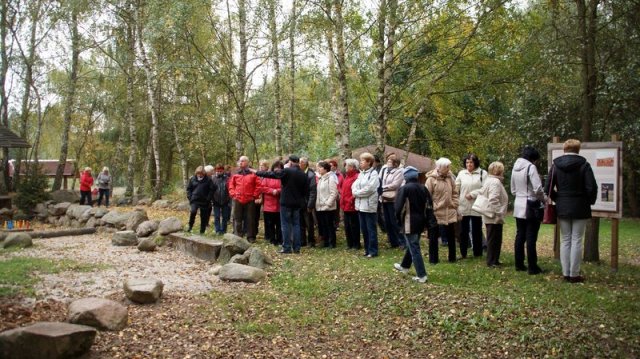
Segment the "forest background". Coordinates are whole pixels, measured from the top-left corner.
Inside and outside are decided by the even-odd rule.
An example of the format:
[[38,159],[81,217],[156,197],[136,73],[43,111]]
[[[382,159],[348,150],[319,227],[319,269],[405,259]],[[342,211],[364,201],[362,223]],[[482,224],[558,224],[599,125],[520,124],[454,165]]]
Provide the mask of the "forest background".
[[[182,185],[199,164],[234,164],[241,153],[255,160],[294,153],[314,159],[351,157],[351,149],[375,143],[379,154],[387,144],[434,158],[449,157],[456,163],[467,152],[477,153],[485,165],[499,159],[509,168],[525,143],[539,148],[546,163],[546,146],[553,136],[591,141],[609,141],[615,133],[624,143],[624,215],[640,216],[638,205],[640,156],[640,120],[640,0],[429,0],[179,0],[0,0],[0,122],[29,141],[31,149],[4,149],[3,160],[75,159],[78,167],[111,168],[117,185],[126,187],[126,196],[145,193],[158,198]],[[61,168],[52,189],[61,188]],[[0,184],[6,190],[6,175]]]

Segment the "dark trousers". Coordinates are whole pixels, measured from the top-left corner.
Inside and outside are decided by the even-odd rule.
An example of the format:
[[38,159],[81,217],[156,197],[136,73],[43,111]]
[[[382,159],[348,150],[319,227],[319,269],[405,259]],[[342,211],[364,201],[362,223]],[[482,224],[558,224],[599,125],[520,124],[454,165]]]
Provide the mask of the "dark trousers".
[[378,243],[376,221],[377,213],[359,212],[360,229],[362,233],[364,241],[365,254],[374,257],[378,256]]
[[412,264],[414,264],[416,272],[417,277],[423,277],[427,275],[421,251],[420,246],[420,238],[421,234],[405,234],[405,245],[406,247],[404,256],[401,265],[404,268],[410,268]]
[[503,224],[486,224],[487,238],[487,265],[490,266],[499,265],[499,260],[503,238]]
[[255,226],[256,217],[255,219],[255,204],[252,200],[244,204],[234,200],[233,208],[234,226],[234,234],[238,236],[242,237],[246,236],[249,241],[255,241],[256,237]]
[[85,201],[88,205],[92,206],[93,204],[91,191],[80,191],[81,195],[80,201],[80,205],[84,205],[85,203]]
[[298,252],[300,251],[301,243],[301,224],[302,220],[300,217],[302,212],[307,210],[306,209],[292,208],[281,206],[280,213],[282,233],[283,244],[282,248],[284,252],[290,253],[291,251]]
[[347,243],[348,248],[353,249],[361,249],[360,238],[360,228],[358,212],[354,211],[353,212],[349,211],[350,212],[343,212],[344,217],[344,221],[345,235]]
[[280,212],[264,212],[265,240],[275,245],[282,245],[282,236],[281,225]]
[[315,228],[314,209],[309,209],[303,208],[301,214],[301,230],[302,234],[301,239],[301,245],[315,246]]
[[516,237],[514,246],[515,262],[516,268],[523,270],[526,268],[524,264],[525,252],[525,243],[526,245],[526,252],[528,264],[530,272],[535,272],[540,270],[540,269],[537,263],[537,254],[536,245],[538,233],[541,223],[534,219],[533,220],[516,218],[516,226],[517,224]]
[[110,190],[109,189],[105,189],[99,188],[98,206],[100,206],[102,203],[103,196],[105,200],[105,206],[108,207],[109,205],[109,194]]
[[200,211],[200,234],[203,234],[205,231],[208,223],[210,212],[210,205],[207,203],[201,203],[191,202],[190,205],[189,231],[192,229],[195,222],[196,215],[198,210]]
[[395,216],[394,202],[382,202],[384,221],[386,229],[387,237],[389,241],[390,246],[393,248],[400,246],[405,246],[405,241],[404,234],[400,233],[400,229]]
[[336,247],[336,240],[335,217],[335,210],[331,211],[316,211],[316,214],[318,222],[318,228],[319,234],[324,240],[324,247]]
[[[455,229],[456,223],[451,223],[447,225],[441,225],[441,230],[444,230],[448,239],[447,246],[448,244],[448,262],[456,262],[456,252]],[[438,241],[437,236],[429,236],[429,262],[434,264],[439,262],[439,252]]]
[[217,234],[222,234],[226,233],[228,224],[230,217],[231,209],[228,205],[218,206],[214,205],[213,209],[214,215],[214,222],[215,230]]
[[[482,218],[478,216],[464,216],[461,223],[460,244],[460,251],[463,258],[467,258],[467,250],[471,239],[472,243],[474,257],[482,256]],[[470,237],[470,231],[471,233],[471,238]]]
[[257,234],[259,231],[259,225],[261,210],[261,204],[255,204],[255,220],[253,226],[253,233]]
[[378,202],[377,207],[377,212],[376,214],[377,218],[377,222],[378,226],[381,230],[381,231],[386,233],[386,225],[382,207],[382,203]]

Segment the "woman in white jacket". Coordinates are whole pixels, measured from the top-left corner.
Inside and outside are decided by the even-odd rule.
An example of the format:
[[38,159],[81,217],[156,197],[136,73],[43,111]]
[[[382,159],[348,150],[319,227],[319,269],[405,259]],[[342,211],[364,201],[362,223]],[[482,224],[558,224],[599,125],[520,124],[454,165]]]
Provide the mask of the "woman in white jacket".
[[332,177],[331,166],[328,162],[320,161],[316,167],[316,172],[319,176],[317,186],[316,207],[315,205],[319,234],[324,240],[324,247],[336,248],[336,229],[334,221],[336,208],[336,201],[338,194],[337,183]]
[[[542,269],[537,265],[537,256],[536,245],[538,233],[540,226],[540,220],[532,217],[528,218],[527,213],[527,200],[533,200],[544,201],[544,194],[541,180],[537,170],[536,165],[540,158],[539,152],[534,148],[530,146],[524,146],[521,157],[517,159],[512,170],[511,181],[511,192],[515,197],[513,214],[516,219],[517,230],[514,249],[516,271],[528,271],[529,274],[534,275],[542,273]],[[526,245],[528,267],[524,265],[525,251],[525,243]]]
[[485,224],[487,233],[487,266],[492,267],[502,265],[499,261],[503,236],[503,225],[508,206],[508,195],[503,185],[504,165],[500,162],[494,162],[489,165],[488,169],[489,175],[485,180],[482,188],[474,191],[470,194],[474,200],[480,195],[484,196],[487,200],[487,206],[482,213],[482,219]]
[[480,214],[472,210],[473,200],[471,192],[480,189],[487,178],[487,172],[480,168],[480,159],[474,154],[471,153],[463,158],[463,164],[466,168],[459,172],[456,178],[456,186],[460,194],[460,198],[458,210],[462,217],[461,223],[460,244],[460,250],[462,258],[466,258],[468,246],[471,241],[472,244],[473,256],[478,257],[482,256],[482,218]]
[[382,205],[385,227],[390,246],[393,248],[400,247],[404,247],[406,240],[404,235],[400,230],[395,218],[395,213],[394,206],[397,193],[400,188],[404,184],[403,171],[400,167],[400,160],[393,154],[388,156],[387,165],[380,170],[380,175],[382,192],[379,199]]
[[365,257],[372,258],[378,256],[378,251],[377,228],[376,224],[377,216],[378,194],[377,190],[379,185],[378,175],[373,167],[374,159],[373,155],[366,152],[360,155],[360,173],[352,186],[352,193],[355,198],[355,206],[359,216],[360,226],[364,241],[365,253]]

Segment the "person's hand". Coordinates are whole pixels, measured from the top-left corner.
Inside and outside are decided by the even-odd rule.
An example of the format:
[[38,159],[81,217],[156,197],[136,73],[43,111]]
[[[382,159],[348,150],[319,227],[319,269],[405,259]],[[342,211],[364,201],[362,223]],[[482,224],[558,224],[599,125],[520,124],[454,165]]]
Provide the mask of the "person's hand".
[[273,190],[272,194],[275,196],[276,194],[277,196],[277,190]]
[[465,198],[470,201],[474,199],[472,195],[468,194],[467,195],[466,193]]

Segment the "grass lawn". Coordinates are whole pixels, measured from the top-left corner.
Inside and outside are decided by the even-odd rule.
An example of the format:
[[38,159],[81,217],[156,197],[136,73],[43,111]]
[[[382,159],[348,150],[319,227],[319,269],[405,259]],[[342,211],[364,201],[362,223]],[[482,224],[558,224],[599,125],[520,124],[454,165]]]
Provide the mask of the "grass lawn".
[[[232,322],[237,334],[256,340],[276,342],[300,339],[326,341],[328,357],[359,355],[368,347],[375,351],[364,356],[463,357],[636,357],[640,356],[640,260],[640,244],[636,239],[640,226],[638,220],[623,220],[620,224],[620,271],[613,274],[609,267],[610,239],[610,222],[601,222],[601,264],[583,264],[583,272],[587,280],[584,284],[569,284],[562,280],[560,264],[553,259],[551,226],[542,226],[538,244],[541,267],[551,271],[538,277],[515,271],[512,252],[515,223],[511,217],[505,228],[505,241],[501,258],[504,265],[501,269],[487,268],[483,259],[466,259],[453,264],[446,263],[446,248],[441,246],[440,265],[426,265],[430,281],[426,284],[413,283],[409,277],[393,271],[392,264],[400,261],[402,254],[399,250],[383,249],[377,259],[364,259],[361,252],[338,249],[304,249],[301,255],[279,256],[273,246],[261,244],[276,260],[268,280],[252,289],[210,294],[210,304],[202,308],[203,314],[222,318],[222,322]],[[380,236],[381,247],[386,247],[386,236]],[[339,247],[344,247],[344,239],[340,238]],[[221,324],[212,321],[212,329]],[[423,254],[427,250],[423,241]]]

